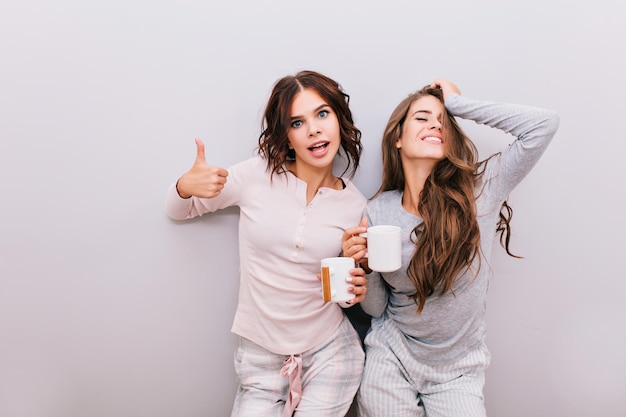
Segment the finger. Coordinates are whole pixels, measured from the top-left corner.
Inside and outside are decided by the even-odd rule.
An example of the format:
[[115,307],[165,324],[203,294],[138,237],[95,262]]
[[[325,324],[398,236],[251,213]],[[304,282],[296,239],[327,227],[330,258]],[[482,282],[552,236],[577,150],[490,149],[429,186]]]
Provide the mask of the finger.
[[362,285],[367,285],[368,280],[363,269],[359,267],[350,270],[350,276],[346,278],[347,282],[351,283],[351,284],[359,286]]
[[361,302],[365,297],[366,292],[367,294],[368,288],[367,290],[367,285],[361,285],[352,287],[350,292],[353,293]]
[[357,229],[357,227],[353,227],[355,228],[351,228],[345,229],[345,230],[342,236],[342,242],[345,242],[349,240],[355,233],[355,229]]
[[[358,226],[346,229],[342,237],[342,241],[344,242],[349,240],[354,237],[358,237],[361,233],[365,233],[367,231],[367,227],[365,226],[359,225],[361,226]],[[361,224],[363,223],[362,221]]]
[[350,287],[350,292],[352,292],[358,294],[360,290],[357,289],[367,286],[367,281],[358,280],[354,279],[355,280],[349,281]]
[[356,304],[361,302],[365,300],[366,297],[365,294],[354,294],[355,296],[354,298],[350,300],[351,305],[352,304]]
[[364,216],[361,220],[360,225],[362,227],[367,228],[368,226],[368,219],[365,217]]
[[211,183],[218,185],[224,185],[227,181],[228,171],[221,168],[210,167],[210,179]]
[[[365,243],[365,238],[357,236],[354,236],[342,246],[344,256],[351,257],[355,260],[355,263],[360,263],[366,255],[367,251]],[[354,243],[359,240],[363,243]]]
[[228,171],[227,170],[222,168],[218,168],[216,172],[219,177],[223,179],[224,183],[226,182],[226,179],[228,175]]
[[214,197],[220,194],[224,187],[224,185],[220,184],[215,184],[209,187],[208,187],[207,191]]
[[203,143],[200,139],[196,138],[195,141],[197,148],[197,153],[196,157],[195,164],[201,164],[206,165],[205,151],[205,147]]

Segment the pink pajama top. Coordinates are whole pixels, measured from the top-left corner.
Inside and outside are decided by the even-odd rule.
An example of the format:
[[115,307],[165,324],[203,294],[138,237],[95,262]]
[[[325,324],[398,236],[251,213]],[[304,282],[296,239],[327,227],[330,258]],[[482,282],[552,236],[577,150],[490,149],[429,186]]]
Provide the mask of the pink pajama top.
[[208,199],[193,197],[183,200],[178,194],[174,184],[168,189],[165,212],[172,218],[178,220],[188,219],[231,206],[240,207],[239,230],[240,280],[238,304],[232,330],[235,334],[248,339],[273,353],[290,355],[304,352],[329,339],[344,318],[341,309],[336,303],[323,303],[321,283],[315,275],[319,274],[321,258],[340,256],[342,235],[345,229],[359,224],[367,200],[353,184],[344,178],[345,188],[341,190],[321,188],[310,203],[306,203],[307,184],[288,171],[274,175],[271,182],[266,160],[255,157],[229,167],[226,186],[216,198]]

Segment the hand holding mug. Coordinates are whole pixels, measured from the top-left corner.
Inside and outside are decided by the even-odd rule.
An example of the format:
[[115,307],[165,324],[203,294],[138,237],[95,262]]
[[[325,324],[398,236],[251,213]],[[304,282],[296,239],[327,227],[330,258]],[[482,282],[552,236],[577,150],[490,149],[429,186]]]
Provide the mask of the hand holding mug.
[[365,257],[367,253],[367,239],[361,235],[367,231],[368,221],[366,217],[362,218],[359,226],[346,229],[342,237],[342,252],[344,256],[351,257],[355,260],[356,263],[367,266],[367,258]]
[[402,259],[401,242],[401,228],[393,225],[380,225],[367,227],[367,219],[363,218],[359,226],[357,227],[346,229],[342,238],[342,248],[344,256],[350,256],[358,263],[368,270],[372,270],[380,272],[392,272],[401,268]]
[[364,300],[367,289],[367,279],[365,276],[365,271],[361,268],[355,268],[355,264],[354,259],[347,257],[333,257],[321,259],[321,277],[323,298],[325,302],[335,302],[339,303],[346,302],[350,304],[355,304]]

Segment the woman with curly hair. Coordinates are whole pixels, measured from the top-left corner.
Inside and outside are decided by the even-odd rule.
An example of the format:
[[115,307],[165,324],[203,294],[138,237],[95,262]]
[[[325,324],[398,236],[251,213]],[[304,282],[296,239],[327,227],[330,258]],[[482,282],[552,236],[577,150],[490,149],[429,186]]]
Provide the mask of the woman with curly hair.
[[[166,206],[168,216],[178,220],[188,219],[231,206],[240,207],[239,234],[240,282],[238,303],[232,331],[240,337],[235,359],[238,388],[231,416],[285,416],[299,415],[336,417],[345,415],[357,391],[363,370],[364,355],[359,336],[341,309],[363,300],[367,281],[363,269],[355,268],[348,279],[354,298],[346,304],[324,303],[319,275],[321,259],[340,255],[342,234],[346,228],[359,222],[367,200],[344,174],[353,175],[358,166],[362,148],[360,131],[354,126],[348,96],[335,81],[317,72],[304,71],[277,81],[266,106],[257,156],[226,169],[207,165],[204,144],[196,139],[197,151],[194,165],[169,188]],[[344,157],[345,171],[338,177],[333,172],[333,162]]]

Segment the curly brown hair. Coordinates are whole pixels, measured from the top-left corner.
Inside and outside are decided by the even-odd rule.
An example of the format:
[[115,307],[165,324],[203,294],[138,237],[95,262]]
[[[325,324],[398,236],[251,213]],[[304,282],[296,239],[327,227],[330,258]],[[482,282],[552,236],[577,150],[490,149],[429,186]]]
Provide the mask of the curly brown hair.
[[[454,293],[454,284],[464,269],[471,270],[475,260],[480,269],[480,234],[476,210],[476,188],[483,173],[486,161],[478,162],[478,152],[476,146],[463,132],[453,116],[445,109],[442,125],[446,158],[438,162],[428,177],[420,194],[417,209],[423,221],[412,230],[411,239],[415,247],[407,272],[417,291],[412,296],[418,306],[417,314],[422,312],[427,298],[437,292],[442,295],[448,292]],[[382,142],[383,177],[381,186],[372,199],[384,191],[405,189],[405,178],[399,150],[395,145],[402,134],[403,126],[412,103],[425,96],[435,96],[443,105],[444,99],[441,89],[427,86],[403,99],[392,113],[385,128]],[[518,257],[509,251],[511,207],[504,201],[496,231],[500,233],[500,242],[510,256]]]
[[304,89],[310,89],[316,91],[328,104],[337,115],[340,130],[341,142],[341,148],[345,154],[347,162],[343,175],[349,172],[349,176],[353,177],[358,167],[360,158],[362,152],[361,131],[355,127],[349,104],[350,97],[337,82],[326,76],[314,71],[300,71],[296,75],[285,76],[275,83],[266,107],[262,124],[262,132],[259,137],[258,154],[267,160],[268,167],[272,176],[281,171],[286,161],[294,158],[293,151],[289,149],[289,143],[287,135],[291,122],[291,106],[296,95]]

